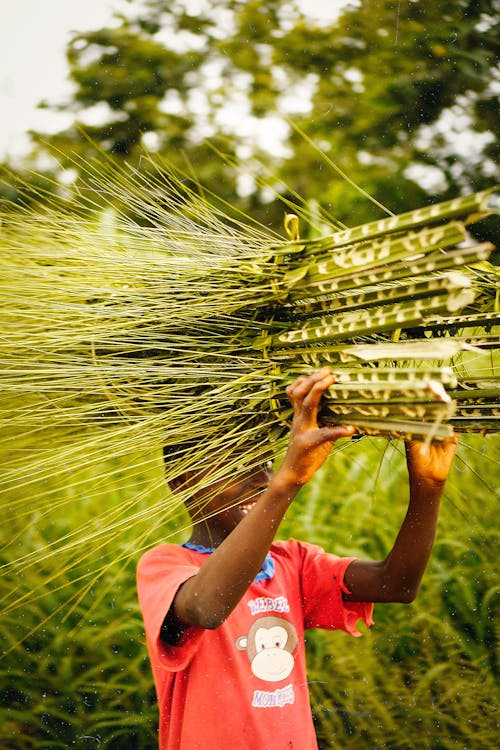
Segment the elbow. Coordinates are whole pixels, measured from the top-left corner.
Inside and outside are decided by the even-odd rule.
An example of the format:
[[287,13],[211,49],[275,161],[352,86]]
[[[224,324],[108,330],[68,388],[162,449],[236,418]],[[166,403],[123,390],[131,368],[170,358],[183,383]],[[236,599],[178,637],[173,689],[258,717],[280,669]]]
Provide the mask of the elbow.
[[420,586],[420,577],[407,576],[399,574],[400,575],[387,575],[382,578],[380,590],[380,601],[388,603],[396,603],[409,604],[414,601],[418,593]]
[[207,592],[198,586],[194,585],[195,576],[181,586],[174,600],[175,614],[176,619],[185,626],[209,630],[214,630],[223,624],[230,612],[214,595]]
[[409,604],[413,602],[416,598],[418,592],[418,588],[412,589],[405,588],[400,592],[398,596],[394,601],[400,603],[405,604]]
[[383,601],[395,603],[410,604],[415,600],[419,591],[423,570],[419,568],[414,570],[410,569],[406,569],[401,566],[395,567],[396,566],[386,564],[382,566],[380,579]]
[[205,616],[200,622],[198,626],[203,629],[210,630],[214,630],[221,626],[225,622],[226,617],[219,616],[213,615],[215,616]]
[[183,618],[189,625],[202,629],[209,630],[215,630],[223,624],[227,617],[227,613],[218,612],[210,609],[201,602],[197,601],[188,608]]
[[407,582],[402,582],[390,591],[389,598],[386,600],[395,603],[410,604],[415,600],[419,590],[419,584],[410,584]]

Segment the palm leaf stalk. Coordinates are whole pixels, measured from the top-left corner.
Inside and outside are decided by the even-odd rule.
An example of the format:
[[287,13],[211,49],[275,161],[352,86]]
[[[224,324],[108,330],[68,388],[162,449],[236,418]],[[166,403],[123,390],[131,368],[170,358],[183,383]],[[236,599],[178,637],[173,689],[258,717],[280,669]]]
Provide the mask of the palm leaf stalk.
[[[416,331],[437,338],[447,330],[471,327],[490,330],[498,324],[498,313],[485,311],[459,316],[475,299],[474,275],[453,270],[488,258],[492,246],[457,247],[466,239],[466,224],[486,214],[490,194],[486,192],[346,230],[313,241],[271,242],[271,238],[227,227],[203,205],[202,221],[197,228],[190,217],[198,205],[179,204],[179,195],[162,195],[159,203],[155,191],[150,204],[143,200],[140,213],[156,223],[165,218],[166,232],[159,236],[157,225],[146,229],[125,221],[106,236],[101,225],[76,218],[63,219],[50,211],[6,220],[3,235],[3,294],[6,334],[2,339],[3,393],[12,396],[4,409],[9,427],[19,421],[19,397],[31,399],[28,419],[31,429],[47,429],[51,423],[71,431],[145,422],[164,432],[161,442],[172,447],[185,441],[176,423],[175,437],[159,425],[183,410],[199,418],[199,436],[190,427],[189,442],[207,438],[202,425],[209,413],[213,429],[226,429],[227,415],[248,414],[250,432],[277,428],[276,421],[262,421],[270,397],[280,400],[290,376],[303,366],[340,363],[344,348],[371,340],[371,361],[377,360],[377,343],[403,330],[405,359],[414,360],[406,331]],[[411,380],[399,392],[414,398]],[[416,418],[420,424],[415,434],[425,434],[426,419]],[[366,356],[360,367],[373,370]],[[390,398],[382,410],[390,418]],[[381,433],[394,434],[391,422]],[[491,290],[497,281],[491,268]]]
[[[0,497],[22,535],[36,514],[42,519],[65,508],[58,489],[62,485],[78,488],[81,474],[101,465],[94,492],[105,496],[110,462],[128,461],[128,472],[143,478],[163,447],[168,455],[166,480],[190,468],[211,468],[204,482],[234,479],[243,464],[252,467],[283,447],[291,412],[284,391],[298,373],[329,364],[337,378],[324,403],[324,420],[355,425],[362,434],[444,439],[452,430],[499,432],[497,356],[499,315],[494,306],[499,273],[487,263],[492,245],[467,243],[467,226],[491,211],[489,191],[309,240],[285,240],[224,210],[170,175],[165,189],[159,176],[115,172],[98,178],[112,208],[116,194],[134,212],[134,221],[116,211],[84,217],[75,203],[69,210],[47,205],[21,213],[5,213],[1,230],[0,287],[2,306],[0,422],[4,439]],[[112,507],[48,545],[6,565],[12,575],[64,551],[66,562],[59,572],[64,576],[81,554],[82,545],[94,555],[132,523],[149,527],[137,537],[147,545],[148,530],[176,510],[164,498],[145,509],[139,503],[152,491],[148,484],[119,512]],[[7,609],[21,606],[14,587],[3,603]]]

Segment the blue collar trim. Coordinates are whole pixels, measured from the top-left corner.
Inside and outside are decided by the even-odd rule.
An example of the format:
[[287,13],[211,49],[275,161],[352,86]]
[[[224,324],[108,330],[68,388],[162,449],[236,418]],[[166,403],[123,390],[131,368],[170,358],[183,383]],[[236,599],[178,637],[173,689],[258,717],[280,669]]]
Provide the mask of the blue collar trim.
[[[268,553],[259,572],[254,579],[254,583],[266,580],[270,580],[274,577],[275,571],[275,563],[270,553]],[[181,546],[185,548],[205,554],[210,554],[215,551],[216,548],[209,548],[202,545],[196,545],[189,542],[185,542]]]

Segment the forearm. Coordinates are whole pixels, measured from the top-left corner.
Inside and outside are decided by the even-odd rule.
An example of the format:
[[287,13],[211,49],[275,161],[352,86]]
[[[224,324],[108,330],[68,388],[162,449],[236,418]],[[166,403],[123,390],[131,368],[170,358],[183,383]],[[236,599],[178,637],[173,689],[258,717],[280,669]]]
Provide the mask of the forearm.
[[436,534],[440,503],[444,488],[444,482],[430,484],[416,483],[410,484],[410,500],[406,516],[391,551],[384,562],[385,586],[390,601],[412,601],[417,593],[420,583],[430,557]]
[[183,623],[206,628],[214,628],[222,624],[241,599],[260,569],[272,543],[280,523],[295,495],[299,487],[278,472],[271,481],[269,486],[246,516],[209,557],[196,575],[184,583],[176,596],[174,603],[174,613],[177,620]]
[[392,549],[384,561],[380,562],[355,561],[347,568],[345,582],[352,594],[348,598],[359,601],[410,602],[415,596],[430,556],[435,537],[440,503],[444,488],[457,446],[458,438],[454,433],[448,440],[435,443],[422,441],[410,441],[405,444],[406,457],[410,487],[410,499],[407,513]]
[[225,537],[197,574],[184,583],[177,593],[174,602],[174,615],[179,622],[213,629],[222,623],[238,603],[260,569],[284,515],[301,486],[307,483],[326,459],[333,445],[339,438],[353,436],[355,428],[340,425],[320,427],[318,423],[319,406],[323,393],[333,382],[333,376],[327,367],[309,376],[300,376],[285,390],[294,408],[293,423],[286,455],[280,468],[254,506]]
[[410,499],[406,515],[391,550],[382,562],[358,561],[353,562],[346,572],[345,584],[352,593],[349,599],[360,601],[387,602],[411,602],[415,597],[432,550],[436,533],[440,503],[445,483],[431,483],[415,482],[410,484]]

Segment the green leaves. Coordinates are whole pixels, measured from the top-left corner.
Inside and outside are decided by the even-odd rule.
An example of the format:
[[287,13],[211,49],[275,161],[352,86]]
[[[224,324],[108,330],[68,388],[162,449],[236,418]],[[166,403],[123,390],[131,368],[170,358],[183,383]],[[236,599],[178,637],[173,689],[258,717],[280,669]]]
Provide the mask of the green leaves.
[[[395,213],[493,185],[498,131],[495,103],[490,86],[496,59],[496,42],[492,11],[481,11],[479,3],[448,2],[395,4],[376,0],[343,7],[336,21],[319,23],[287,0],[240,2],[208,0],[196,13],[189,6],[159,0],[142,0],[131,5],[107,28],[75,34],[68,48],[69,72],[77,88],[69,102],[45,105],[75,112],[74,124],[57,134],[34,134],[38,149],[51,152],[64,167],[75,151],[87,159],[103,153],[138,166],[145,147],[183,166],[187,161],[194,166],[191,176],[227,198],[239,190],[238,205],[267,224],[279,225],[281,214],[269,206],[267,193],[261,191],[261,171],[251,176],[251,163],[255,157],[269,168],[271,186],[282,185],[287,200],[295,196],[300,206],[314,198],[325,214],[349,225],[362,223],[380,215],[368,202],[360,202],[357,190],[326,175],[328,159]],[[234,161],[224,168],[202,144],[207,136]],[[289,126],[288,118],[310,135],[320,149],[309,148]],[[468,129],[471,145],[462,146]]]
[[[444,386],[457,387],[457,381],[445,381],[445,369],[437,369],[429,382],[429,361],[434,360],[460,368],[462,353],[482,355],[482,347],[496,348],[496,337],[484,331],[500,323],[500,316],[495,312],[477,312],[461,315],[461,309],[471,310],[484,302],[479,274],[442,272],[489,256],[491,245],[465,245],[465,225],[485,214],[491,195],[486,192],[348,230],[315,240],[290,244],[289,265],[278,285],[287,289],[285,304],[275,305],[269,324],[253,345],[284,368],[297,373],[300,360],[309,366],[333,365],[339,385],[332,388],[324,418],[329,421],[353,424],[362,430],[374,435],[446,437],[451,430],[440,423],[452,422],[456,430],[496,430],[497,418],[493,402],[479,387],[457,411]],[[338,365],[354,360],[359,361],[358,380],[349,369],[337,370]],[[464,334],[455,342],[453,336],[463,329],[483,328],[467,340]],[[354,377],[349,387],[341,387],[345,374]],[[494,284],[495,272],[486,266],[486,277]],[[444,223],[449,217],[465,219]],[[492,286],[488,303],[493,308]],[[475,397],[482,406],[474,410]],[[287,258],[282,248],[278,257]]]

